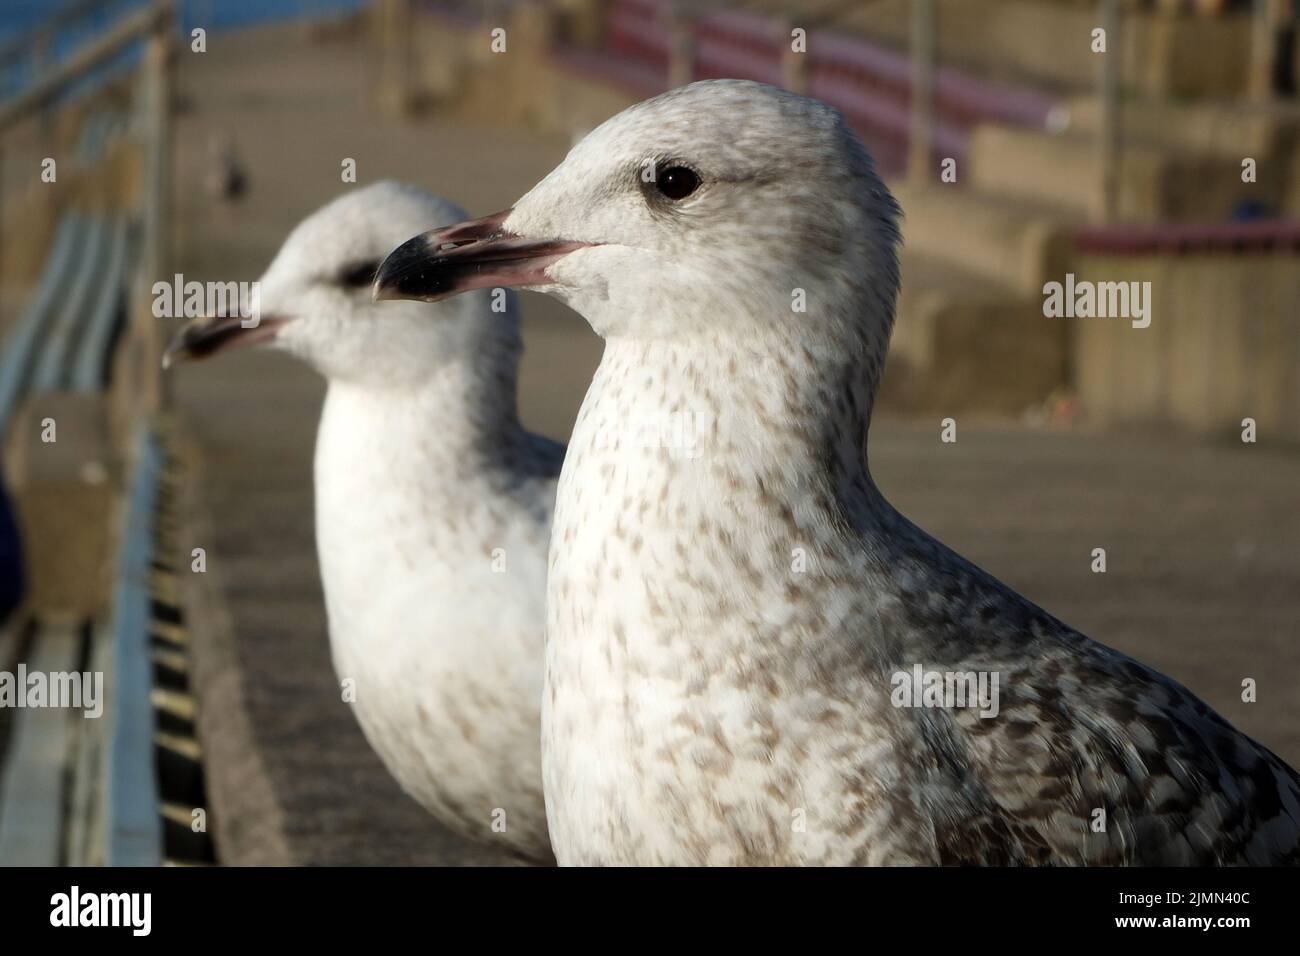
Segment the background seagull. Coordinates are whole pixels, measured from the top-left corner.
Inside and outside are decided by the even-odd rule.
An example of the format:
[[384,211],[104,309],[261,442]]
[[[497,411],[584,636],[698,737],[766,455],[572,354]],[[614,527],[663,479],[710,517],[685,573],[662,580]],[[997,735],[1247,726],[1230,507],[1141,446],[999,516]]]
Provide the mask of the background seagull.
[[239,155],[233,136],[228,133],[213,135],[209,143],[209,157],[204,179],[206,189],[210,197],[221,202],[237,202],[244,197],[248,185],[246,168]]
[[441,820],[469,837],[497,841],[533,860],[551,860],[542,798],[539,748],[545,553],[562,447],[524,430],[516,414],[516,375],[521,346],[514,294],[484,292],[440,305],[371,302],[370,287],[380,261],[394,243],[416,231],[465,218],[463,209],[415,187],[385,181],[344,195],[307,218],[293,231],[260,281],[260,323],[243,330],[238,316],[196,321],[181,331],[168,354],[198,356],[240,345],[266,343],[299,356],[329,380],[317,441],[315,464],[316,532],[335,668],[346,689],[355,690],[355,711],[366,737],[404,789]]
[[[898,207],[838,111],[806,98],[747,81],[696,83],[633,107],[602,125],[480,239],[445,248],[443,231],[410,240],[391,255],[377,277],[379,295],[435,297],[488,282],[533,284],[573,305],[607,343],[578,419],[560,481],[550,556],[543,761],[552,840],[560,863],[920,863],[1193,864],[1297,862],[1300,780],[1279,758],[1233,728],[1182,686],[1132,659],[1082,636],[914,526],[882,497],[866,468],[864,441],[890,334],[898,285]],[[998,716],[982,719],[979,707],[894,707],[893,681],[919,664],[929,670],[999,674]],[[626,426],[688,415],[699,439],[691,456]]]

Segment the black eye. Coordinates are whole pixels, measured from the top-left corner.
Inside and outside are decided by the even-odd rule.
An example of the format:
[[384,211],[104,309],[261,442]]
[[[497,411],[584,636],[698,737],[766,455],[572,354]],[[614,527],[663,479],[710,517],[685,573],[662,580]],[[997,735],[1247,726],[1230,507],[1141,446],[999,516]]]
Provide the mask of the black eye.
[[656,173],[656,185],[660,193],[669,199],[675,201],[681,200],[692,194],[699,187],[700,181],[695,172],[686,167],[677,165],[664,168]]
[[338,279],[339,284],[345,287],[354,288],[368,286],[372,284],[380,263],[376,260],[351,264],[345,267],[340,273]]

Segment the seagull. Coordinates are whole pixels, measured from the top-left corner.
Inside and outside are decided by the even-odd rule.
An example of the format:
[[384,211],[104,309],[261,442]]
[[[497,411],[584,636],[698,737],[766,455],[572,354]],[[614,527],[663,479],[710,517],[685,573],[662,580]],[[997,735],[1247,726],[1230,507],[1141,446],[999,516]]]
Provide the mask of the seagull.
[[[1075,631],[925,533],[888,503],[870,476],[865,442],[899,292],[899,209],[865,149],[833,107],[762,84],[729,80],[694,83],[629,108],[597,128],[507,213],[414,237],[389,254],[376,277],[377,296],[434,300],[487,285],[524,284],[568,302],[607,342],[578,418],[558,485],[550,548],[542,741],[544,785],[552,843],[560,864],[751,865],[1271,864],[1300,861],[1300,778],[1274,754],[1238,731],[1177,682]],[[974,707],[953,675],[993,692]],[[917,672],[926,692],[910,693]]]
[[211,198],[224,202],[236,202],[242,199],[247,189],[247,173],[238,153],[233,136],[226,133],[212,136],[209,142],[208,168],[204,177],[204,184]]
[[562,447],[523,428],[517,416],[516,379],[521,343],[514,292],[485,290],[445,304],[373,303],[368,291],[384,254],[411,232],[466,218],[464,210],[417,187],[386,180],[346,194],[312,214],[294,229],[261,279],[258,324],[244,329],[238,315],[197,320],[181,330],[168,350],[168,360],[257,344],[282,349],[311,365],[329,381],[315,451],[316,534],[334,667],[367,739],[402,787],[437,818],[462,835],[497,844],[528,861],[551,862],[541,784],[540,741],[546,550]]

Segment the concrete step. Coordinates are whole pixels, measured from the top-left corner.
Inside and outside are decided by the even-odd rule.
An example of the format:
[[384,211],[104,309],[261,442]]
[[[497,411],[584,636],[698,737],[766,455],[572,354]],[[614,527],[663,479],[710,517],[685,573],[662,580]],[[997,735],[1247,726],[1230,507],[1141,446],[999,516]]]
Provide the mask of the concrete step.
[[898,411],[946,414],[1018,415],[1038,405],[1067,383],[1067,325],[1043,317],[1041,296],[1028,295],[1007,285],[914,252],[905,252],[902,263],[903,287],[891,351],[882,389],[882,403]]
[[[1292,101],[1277,101],[1257,104],[1239,99],[1227,100],[1216,99],[1191,101],[1132,100],[1125,103],[1122,112],[1125,136],[1131,139],[1231,157],[1268,155],[1292,143],[1300,130],[1300,105]],[[1078,96],[1066,101],[1061,112],[1066,130],[1083,135],[1095,135],[1101,125],[1101,109],[1096,96]]]
[[902,225],[905,248],[911,253],[950,264],[955,269],[1004,286],[1023,296],[1040,296],[1044,283],[1065,273],[1070,253],[1070,232],[1077,217],[1043,203],[992,194],[954,184],[915,186],[901,181],[889,185],[907,213]]
[[[1240,195],[1265,209],[1295,216],[1300,210],[1300,166],[1300,106],[1293,101],[1274,101],[1258,104],[1240,100],[1218,100],[1187,102],[1160,100],[1126,102],[1122,113],[1123,135],[1127,142],[1151,144],[1182,152],[1220,158],[1225,162],[1216,168],[1216,175],[1228,174],[1226,178],[1239,184],[1243,160],[1249,158],[1255,161],[1255,183],[1241,186]],[[1099,103],[1092,96],[1069,100],[1061,113],[1067,131],[1086,136],[1096,135],[1101,124]]]
[[[990,193],[1049,205],[1075,217],[1097,217],[1102,211],[1102,180],[1097,138],[1082,132],[1058,133],[988,124],[977,129],[971,138],[967,185]],[[1231,158],[1178,146],[1130,140],[1124,146],[1119,172],[1119,219],[1138,222],[1227,218],[1242,203],[1258,196],[1258,186],[1241,181],[1240,157]]]
[[[63,825],[63,806],[68,794],[68,769],[75,733],[84,718],[82,711],[51,705],[48,700],[33,709],[15,709],[11,718],[12,726],[0,775],[0,866],[57,866],[63,862],[60,836]],[[77,671],[83,647],[80,621],[72,616],[37,622],[22,662],[30,674],[61,675]],[[22,686],[18,692],[25,695],[28,689]]]
[[[937,0],[938,54],[940,61],[994,80],[1065,90],[1088,90],[1094,86],[1099,57],[1091,49],[1091,31],[1099,25],[1096,0],[1073,3],[1048,3],[1041,0]],[[1250,17],[1247,3],[1218,17],[1182,15],[1165,3],[1156,8],[1136,2],[1125,4],[1121,53],[1127,86],[1152,95],[1192,96],[1243,91],[1246,85],[1250,46]],[[832,25],[843,32],[858,32],[899,50],[908,49],[913,0],[874,0],[843,4]]]

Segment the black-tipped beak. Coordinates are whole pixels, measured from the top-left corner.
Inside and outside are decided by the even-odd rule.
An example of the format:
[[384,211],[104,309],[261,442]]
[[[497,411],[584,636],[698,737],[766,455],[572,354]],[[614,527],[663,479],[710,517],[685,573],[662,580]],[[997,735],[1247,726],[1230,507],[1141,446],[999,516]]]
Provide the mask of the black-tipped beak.
[[195,319],[183,326],[172,339],[162,356],[162,367],[167,370],[177,359],[201,359],[220,352],[267,343],[274,340],[280,328],[291,320],[278,316],[261,316],[255,325],[247,327],[242,323],[252,321],[238,316]]
[[490,216],[427,232],[410,239],[391,252],[379,267],[373,286],[374,299],[411,299],[435,301],[478,288],[548,284],[547,269],[570,252],[591,244],[574,240],[539,240],[525,239],[504,230],[501,226],[512,210],[506,210]]

